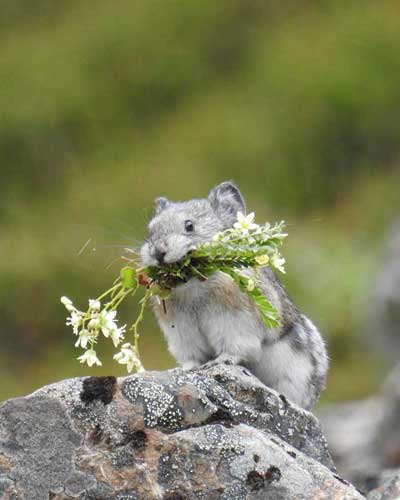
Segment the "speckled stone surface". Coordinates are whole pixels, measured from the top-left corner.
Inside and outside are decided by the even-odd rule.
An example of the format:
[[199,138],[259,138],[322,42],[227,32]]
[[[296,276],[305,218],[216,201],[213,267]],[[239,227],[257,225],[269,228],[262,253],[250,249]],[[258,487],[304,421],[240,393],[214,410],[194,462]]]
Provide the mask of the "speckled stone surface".
[[393,471],[400,470],[400,363],[398,363],[388,376],[381,390],[373,396],[363,400],[345,403],[329,405],[320,411],[319,417],[340,474],[348,479],[364,492],[379,486],[386,480],[387,476],[393,476]]
[[7,401],[0,406],[0,498],[38,500],[56,499],[139,500],[163,499],[168,500],[202,499],[206,500],[297,499],[359,499],[363,498],[351,485],[336,475],[319,423],[313,415],[293,405],[282,396],[266,387],[241,367],[217,366],[209,369],[188,372],[178,369],[161,372],[154,372],[118,379],[111,377],[70,379],[45,387],[26,397]]
[[398,473],[384,483],[379,487],[370,492],[367,497],[368,500],[400,500],[400,470]]

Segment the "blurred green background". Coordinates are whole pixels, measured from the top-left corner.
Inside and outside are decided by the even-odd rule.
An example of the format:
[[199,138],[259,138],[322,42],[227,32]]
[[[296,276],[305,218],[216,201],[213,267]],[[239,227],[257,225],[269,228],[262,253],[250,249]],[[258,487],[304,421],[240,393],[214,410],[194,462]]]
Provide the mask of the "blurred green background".
[[[78,354],[58,297],[65,294],[81,305],[109,286],[121,264],[119,258],[125,246],[139,245],[152,212],[153,199],[161,194],[177,200],[204,196],[215,183],[231,178],[240,185],[250,209],[256,211],[259,222],[286,219],[290,235],[283,250],[288,262],[285,283],[297,303],[319,325],[329,344],[332,369],[323,401],[347,400],[373,392],[386,370],[385,362],[369,350],[362,333],[371,290],[380,262],[386,227],[399,211],[400,161],[400,3],[386,0],[297,2],[264,0],[214,0],[58,1],[0,0],[0,380],[0,400],[22,394],[61,378],[89,374],[123,374],[124,370],[112,362],[113,347],[107,343],[101,351],[104,366],[92,371],[75,361]],[[175,365],[150,312],[143,326],[141,348],[146,368],[161,369]],[[126,306],[121,321],[128,321],[134,313]]]

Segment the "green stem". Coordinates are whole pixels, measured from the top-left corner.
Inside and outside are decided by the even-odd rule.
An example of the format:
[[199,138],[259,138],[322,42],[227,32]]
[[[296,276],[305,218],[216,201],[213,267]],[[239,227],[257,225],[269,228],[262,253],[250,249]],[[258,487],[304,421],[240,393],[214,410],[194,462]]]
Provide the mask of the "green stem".
[[112,310],[118,308],[120,304],[124,301],[126,297],[130,295],[134,296],[137,290],[139,285],[138,285],[134,288],[124,289],[118,292],[118,293],[113,299],[107,306],[108,307]]
[[118,283],[104,293],[97,298],[96,300],[100,301],[105,297],[110,294],[119,287],[123,286],[122,285],[121,283]]
[[141,301],[141,306],[138,317],[134,323],[131,328],[133,332],[134,338],[134,345],[138,358],[140,358],[139,356],[138,341],[139,337],[138,328],[139,323],[143,320],[144,314],[145,309],[148,301],[151,295],[151,290],[152,289],[148,288],[142,300]]
[[190,266],[190,267],[192,271],[203,279],[206,280],[208,279],[208,277],[202,273],[197,269],[193,266]]

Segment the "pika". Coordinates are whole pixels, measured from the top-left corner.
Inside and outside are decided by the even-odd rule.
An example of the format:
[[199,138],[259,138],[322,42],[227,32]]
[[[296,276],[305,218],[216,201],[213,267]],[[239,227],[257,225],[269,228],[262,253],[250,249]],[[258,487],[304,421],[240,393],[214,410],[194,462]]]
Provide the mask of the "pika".
[[[260,288],[267,298],[278,310],[280,317],[279,327],[270,329],[264,323],[257,308],[250,298],[240,290],[230,277],[220,272],[215,273],[205,281],[194,278],[172,289],[166,310],[154,300],[153,307],[160,326],[166,338],[170,352],[184,369],[222,363],[244,365],[262,382],[285,396],[294,403],[308,410],[313,407],[325,386],[328,368],[328,358],[324,342],[318,330],[310,320],[297,309],[272,269],[266,267],[259,270]],[[216,233],[233,226],[239,212],[246,213],[245,201],[238,187],[231,182],[223,182],[212,189],[206,199],[195,199],[183,202],[172,202],[165,198],[157,198],[155,214],[148,227],[149,235],[141,250],[142,261],[144,265],[160,266],[179,261],[196,245],[210,241]]]

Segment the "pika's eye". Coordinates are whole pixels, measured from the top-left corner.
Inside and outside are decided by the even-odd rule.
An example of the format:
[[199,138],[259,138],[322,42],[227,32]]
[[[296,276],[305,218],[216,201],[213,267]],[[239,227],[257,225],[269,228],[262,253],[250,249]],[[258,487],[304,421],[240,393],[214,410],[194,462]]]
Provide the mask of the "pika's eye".
[[192,221],[190,220],[186,220],[185,223],[185,228],[186,232],[193,232],[194,230],[194,225]]

